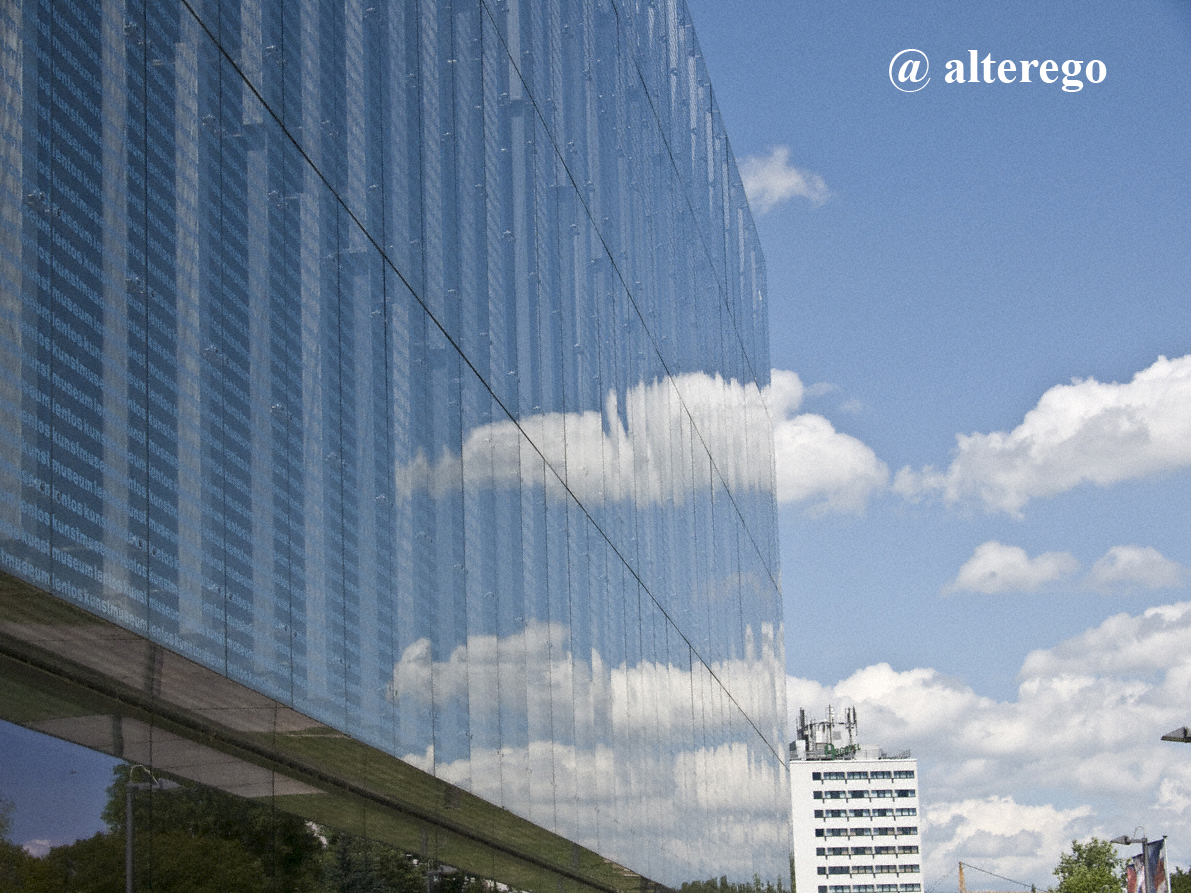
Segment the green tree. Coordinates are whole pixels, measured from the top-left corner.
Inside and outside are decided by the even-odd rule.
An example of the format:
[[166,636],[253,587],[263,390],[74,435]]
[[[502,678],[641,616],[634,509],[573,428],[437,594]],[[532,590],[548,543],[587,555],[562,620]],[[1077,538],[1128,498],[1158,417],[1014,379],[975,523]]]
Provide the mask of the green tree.
[[[717,880],[713,878],[706,881],[684,882],[679,889],[681,893],[786,893],[780,878],[776,886],[770,882],[763,883],[759,875],[755,875],[752,883],[735,883],[729,882],[726,876],[722,876]],[[791,867],[793,861],[791,856]]]
[[[151,889],[157,893],[264,893],[268,890],[267,881],[259,862],[237,842],[185,834],[137,834],[134,845],[138,854],[134,875],[138,891]],[[124,842],[121,836],[101,832],[90,838],[52,849],[44,858],[36,861],[20,889],[28,893],[58,893],[67,889],[73,893],[124,893]]]
[[[216,789],[179,779],[180,788],[165,792],[135,791],[133,798],[133,826],[137,838],[135,850],[138,854],[153,853],[155,863],[164,851],[156,839],[170,835],[176,847],[183,836],[205,841],[222,841],[236,846],[221,848],[226,864],[247,866],[246,859],[255,861],[267,882],[265,889],[301,893],[315,893],[319,888],[323,844],[309,824],[300,818],[273,808],[271,804],[238,797]],[[134,781],[148,780],[143,770],[121,764],[113,769],[113,780],[102,816],[112,835],[122,843],[125,831],[125,793],[131,771],[135,773]],[[185,846],[175,851],[180,861],[215,844]],[[159,889],[157,871],[153,868],[154,890]],[[254,873],[245,866],[246,878]],[[138,876],[148,869],[136,868]],[[152,834],[142,843],[142,834]],[[248,890],[255,882],[246,880]]]
[[1170,883],[1169,885],[1170,893],[1191,893],[1191,871],[1182,870],[1182,868],[1176,867],[1170,877]]
[[1117,854],[1115,847],[1111,842],[1094,837],[1085,843],[1073,840],[1071,852],[1062,854],[1053,874],[1060,880],[1051,893],[1099,893],[1107,887],[1109,893],[1116,893],[1124,888],[1125,862]]
[[15,809],[15,804],[10,800],[0,797],[0,841],[9,842],[9,835],[11,831],[12,819]]
[[329,835],[327,848],[324,856],[323,889],[328,893],[424,893],[426,886],[425,875],[406,854],[386,844],[349,834],[333,832]]
[[[218,790],[178,779],[179,787],[166,791],[133,790],[134,889],[163,893],[426,893],[425,869],[412,856],[378,841],[317,827],[264,803],[237,797]],[[102,816],[109,829],[91,838],[53,849],[39,860],[3,839],[11,827],[12,808],[0,799],[0,889],[36,893],[123,893],[127,784],[150,779],[144,769],[122,765],[115,768]],[[491,887],[472,875],[455,871],[437,880],[434,893],[485,893]],[[714,893],[776,893],[743,885],[738,889],[720,886]]]
[[22,890],[36,866],[36,860],[9,839],[15,806],[12,801],[0,797],[0,890]]

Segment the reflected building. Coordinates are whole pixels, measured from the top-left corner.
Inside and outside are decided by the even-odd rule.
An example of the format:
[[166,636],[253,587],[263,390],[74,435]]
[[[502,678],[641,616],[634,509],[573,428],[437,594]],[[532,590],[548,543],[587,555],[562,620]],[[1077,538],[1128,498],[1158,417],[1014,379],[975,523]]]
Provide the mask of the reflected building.
[[788,880],[789,824],[784,678],[763,255],[683,2],[524,0],[25,0],[0,12],[0,717],[377,839],[524,889],[627,889],[727,875],[731,881]]

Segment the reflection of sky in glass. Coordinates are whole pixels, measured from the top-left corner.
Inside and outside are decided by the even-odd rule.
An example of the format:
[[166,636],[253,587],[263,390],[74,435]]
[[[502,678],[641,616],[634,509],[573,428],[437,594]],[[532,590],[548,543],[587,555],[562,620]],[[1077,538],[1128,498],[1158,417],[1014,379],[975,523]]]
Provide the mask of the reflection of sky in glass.
[[[781,847],[785,824],[772,814],[784,771],[768,747],[759,744],[749,717],[766,716],[776,680],[760,676],[773,655],[773,629],[761,630],[758,639],[765,652],[709,666],[691,660],[688,646],[664,660],[609,666],[597,651],[581,656],[564,649],[571,633],[556,624],[531,623],[520,633],[506,637],[474,635],[442,662],[431,660],[429,640],[411,643],[395,666],[386,697],[403,704],[430,700],[468,710],[472,727],[498,729],[496,741],[473,741],[468,755],[446,760],[431,746],[423,752],[401,754],[403,759],[601,852],[634,852],[640,831],[623,821],[601,828],[598,817],[616,818],[619,792],[641,798],[638,807],[656,814],[659,823],[651,829],[651,845],[682,851],[707,871],[746,871],[756,847]],[[575,735],[532,736],[503,745],[498,730],[529,727],[534,716],[557,718],[574,704]],[[732,863],[725,863],[717,842],[726,832],[742,846]],[[753,681],[729,695],[718,680],[732,677]],[[611,740],[594,740],[583,733],[584,727],[613,729]],[[550,784],[533,784],[533,774],[547,774]]]
[[18,7],[5,23],[3,130],[14,138],[0,146],[0,561],[7,571],[668,884],[705,876],[776,880],[787,872],[781,613],[776,549],[763,257],[682,5],[378,2],[342,8],[269,0],[194,11],[184,4],[153,3],[117,25],[98,8]]

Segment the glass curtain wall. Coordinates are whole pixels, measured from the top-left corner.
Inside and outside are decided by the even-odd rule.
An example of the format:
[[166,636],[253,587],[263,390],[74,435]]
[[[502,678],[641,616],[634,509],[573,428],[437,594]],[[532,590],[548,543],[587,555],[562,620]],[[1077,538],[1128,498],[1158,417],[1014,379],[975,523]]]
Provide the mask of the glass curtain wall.
[[20,579],[668,886],[708,877],[788,879],[789,831],[782,618],[777,551],[764,261],[691,24],[682,2],[570,0],[25,0],[0,14],[0,566]]

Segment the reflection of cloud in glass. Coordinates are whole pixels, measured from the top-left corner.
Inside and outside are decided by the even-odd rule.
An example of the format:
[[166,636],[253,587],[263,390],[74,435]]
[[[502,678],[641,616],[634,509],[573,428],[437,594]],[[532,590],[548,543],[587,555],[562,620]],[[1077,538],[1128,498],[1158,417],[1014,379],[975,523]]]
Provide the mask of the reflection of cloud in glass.
[[[712,747],[695,747],[670,754],[655,750],[635,760],[604,744],[586,748],[534,740],[527,747],[473,750],[470,759],[439,766],[438,777],[492,801],[499,801],[501,767],[529,765],[547,774],[551,782],[535,786],[526,816],[558,833],[568,832],[576,842],[622,864],[650,864],[646,874],[676,888],[684,881],[728,875],[734,881],[751,880],[757,853],[785,854],[789,851],[788,796],[784,767],[740,741]],[[621,825],[616,816],[624,809],[652,817],[647,841],[634,827]],[[559,796],[562,791],[578,792],[573,798]],[[430,751],[419,759],[432,759]],[[693,877],[675,871],[693,872]]]
[[[550,703],[568,703],[575,698],[576,686],[590,687],[590,698],[598,703],[625,704],[640,691],[650,693],[649,728],[665,733],[690,726],[692,680],[690,668],[646,660],[632,666],[609,667],[593,648],[589,662],[557,645],[570,639],[569,630],[561,624],[531,620],[522,631],[507,636],[469,635],[466,644],[457,646],[446,660],[433,661],[431,641],[422,637],[406,647],[393,669],[392,678],[386,687],[386,696],[395,703],[469,702],[469,686],[492,687],[505,668],[516,667],[518,679],[524,677],[528,710],[546,709]],[[749,652],[742,658],[712,662],[709,672],[722,681],[732,679],[731,697],[737,708],[756,723],[773,711],[775,685],[770,682],[771,669],[780,666],[776,656],[774,625],[762,622],[759,637],[747,626],[743,635]],[[708,668],[698,662],[696,670],[706,674]],[[408,761],[420,764],[418,756],[408,756]]]
[[760,387],[697,372],[633,386],[622,399],[615,391],[609,391],[602,411],[542,413],[478,426],[465,435],[461,456],[445,450],[435,462],[420,453],[398,472],[399,492],[427,489],[435,496],[465,486],[515,486],[523,480],[523,461],[540,461],[523,440],[527,437],[559,476],[547,475],[549,488],[560,491],[559,478],[579,500],[635,500],[638,504],[681,503],[688,492],[712,492],[712,459],[719,475],[733,492],[751,489],[774,492],[773,433]]
[[[708,877],[751,878],[756,853],[768,849],[780,855],[788,850],[787,788],[781,763],[711,677],[734,682],[733,700],[757,725],[772,711],[775,632],[767,623],[757,636],[745,630],[752,647],[745,658],[689,667],[649,660],[609,667],[594,649],[586,661],[569,651],[570,630],[558,623],[529,622],[523,630],[509,636],[473,635],[444,659],[434,660],[428,638],[410,643],[395,666],[386,693],[395,702],[469,705],[474,729],[485,722],[477,713],[520,704],[525,716],[550,716],[563,729],[559,711],[593,709],[604,718],[587,718],[588,735],[576,716],[576,740],[534,738],[508,746],[474,743],[467,758],[436,763],[434,748],[402,756],[407,762],[567,836],[623,864],[647,865],[646,874],[673,885],[696,878],[674,874],[694,867]],[[616,819],[623,810],[651,817],[650,841]],[[724,840],[732,840],[740,865],[723,865]],[[530,774],[529,784],[509,775]],[[513,690],[501,689],[511,677]],[[712,853],[718,862],[704,865]]]

